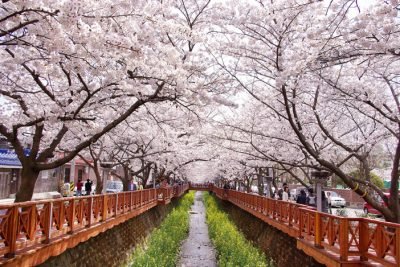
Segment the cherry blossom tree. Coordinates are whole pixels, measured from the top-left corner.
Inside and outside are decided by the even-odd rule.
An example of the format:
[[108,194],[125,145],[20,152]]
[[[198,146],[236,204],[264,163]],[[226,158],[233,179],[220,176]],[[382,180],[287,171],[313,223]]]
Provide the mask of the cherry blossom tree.
[[[21,185],[16,197],[17,202],[30,200],[36,180],[40,171],[63,165],[145,105],[155,105],[163,101],[170,101],[188,108],[194,103],[209,101],[210,85],[214,77],[204,75],[209,66],[200,45],[208,17],[202,15],[213,10],[208,7],[210,1],[111,1],[61,2],[44,0],[35,2],[19,1],[4,1],[0,10],[0,43],[3,48],[0,52],[0,74],[2,102],[0,132],[14,148],[22,165]],[[59,150],[70,151],[64,158],[54,159],[54,153]],[[26,145],[30,146],[29,154],[23,149]]]
[[[367,7],[359,6],[357,1],[294,1],[255,1],[228,11],[226,15],[226,26],[219,28],[216,34],[223,43],[215,44],[211,51],[219,63],[233,79],[233,86],[241,87],[267,111],[261,117],[257,128],[242,127],[241,131],[250,136],[246,142],[265,157],[274,158],[288,165],[298,164],[300,158],[303,166],[327,170],[339,177],[352,189],[383,214],[388,221],[400,222],[400,213],[398,197],[398,172],[399,158],[394,150],[391,196],[388,200],[381,190],[370,182],[368,159],[372,150],[386,142],[399,144],[397,68],[398,46],[395,41],[398,33],[398,2],[374,3]],[[357,180],[347,174],[347,164],[352,160],[358,161],[363,170],[362,179]],[[259,149],[262,144],[257,140],[270,141],[272,150]],[[388,203],[388,207],[382,206],[374,197],[377,193]],[[287,157],[282,157],[287,149]]]

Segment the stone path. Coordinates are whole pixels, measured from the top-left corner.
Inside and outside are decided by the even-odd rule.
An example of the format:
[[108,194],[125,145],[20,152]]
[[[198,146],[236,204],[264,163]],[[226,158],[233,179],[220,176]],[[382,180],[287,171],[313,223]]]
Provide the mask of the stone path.
[[216,259],[215,251],[208,234],[208,227],[206,223],[205,207],[202,201],[202,192],[197,191],[195,195],[195,200],[190,212],[190,228],[189,235],[182,245],[180,255],[180,260],[177,266],[182,267],[217,267]]

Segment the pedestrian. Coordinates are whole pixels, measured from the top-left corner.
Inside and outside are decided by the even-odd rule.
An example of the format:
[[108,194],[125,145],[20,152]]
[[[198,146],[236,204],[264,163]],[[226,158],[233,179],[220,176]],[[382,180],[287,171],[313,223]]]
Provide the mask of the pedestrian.
[[284,189],[280,188],[277,193],[278,200],[282,200],[283,194],[283,190]]
[[88,177],[86,184],[85,182],[85,187],[86,195],[90,195],[91,194],[92,186],[92,182]]
[[288,198],[290,198],[290,193],[289,188],[287,183],[285,183],[287,182],[283,183],[283,191],[285,191],[285,188],[288,190],[286,191],[288,195]]
[[309,196],[307,197],[306,204],[310,206],[314,206],[315,208],[316,204],[316,199],[314,195],[314,193],[312,188],[310,188],[309,191]]
[[328,205],[328,211],[331,215],[332,214],[331,203],[331,194],[330,192],[326,192]]
[[282,199],[283,201],[287,201],[289,200],[288,187],[286,187],[288,186],[284,187],[282,194]]
[[79,196],[82,196],[82,190],[83,184],[81,179],[78,179],[77,188],[77,194],[75,195]]
[[138,185],[138,190],[143,190],[143,186],[141,182],[139,182]]
[[300,194],[297,198],[296,203],[305,205],[307,200],[307,197],[306,192],[302,189],[301,188]]
[[321,195],[322,205],[322,212],[328,213],[328,200],[326,196],[324,191],[322,191],[321,193],[322,197]]

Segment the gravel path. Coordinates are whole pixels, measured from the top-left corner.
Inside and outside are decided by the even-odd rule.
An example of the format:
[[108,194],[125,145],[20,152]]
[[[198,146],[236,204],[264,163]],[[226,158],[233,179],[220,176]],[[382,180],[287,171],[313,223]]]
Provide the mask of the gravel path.
[[195,200],[190,212],[190,230],[189,235],[182,245],[180,254],[180,258],[179,262],[177,266],[182,267],[217,267],[215,251],[208,234],[208,227],[206,223],[205,207],[202,201],[202,192],[197,191],[195,195]]

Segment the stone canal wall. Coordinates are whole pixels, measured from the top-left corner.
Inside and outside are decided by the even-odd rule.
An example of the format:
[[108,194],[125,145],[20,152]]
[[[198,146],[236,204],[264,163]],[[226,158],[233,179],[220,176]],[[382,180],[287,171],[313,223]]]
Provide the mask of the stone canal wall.
[[136,244],[143,240],[155,227],[158,227],[166,216],[176,204],[177,200],[173,200],[169,205],[159,205],[142,214],[116,226],[84,242],[73,248],[67,250],[63,253],[55,257],[50,258],[40,266],[45,267],[63,267],[67,266],[72,267],[115,266],[121,266],[126,260],[133,250]]
[[229,215],[232,220],[236,225],[244,234],[246,238],[250,240],[263,251],[264,251],[269,258],[273,259],[276,267],[299,266],[303,267],[314,266],[318,267],[323,265],[318,263],[311,257],[307,255],[296,247],[296,239],[271,226],[249,213],[227,201],[219,201],[221,206]]

